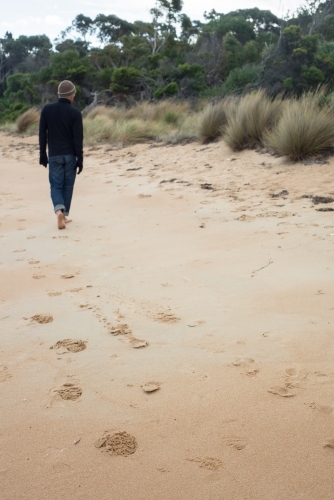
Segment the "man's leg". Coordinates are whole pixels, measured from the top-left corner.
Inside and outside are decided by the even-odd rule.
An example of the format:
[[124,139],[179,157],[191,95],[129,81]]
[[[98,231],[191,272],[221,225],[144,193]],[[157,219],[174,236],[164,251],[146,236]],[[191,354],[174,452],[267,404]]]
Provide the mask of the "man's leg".
[[70,210],[73,192],[76,175],[76,160],[75,156],[71,155],[67,155],[64,157],[66,162],[65,165],[65,175],[63,191],[63,196],[65,208],[64,212],[65,218],[65,223],[71,222],[71,219],[67,218]]
[[65,168],[64,161],[62,156],[55,157],[49,157],[49,176],[51,197],[53,204],[55,212],[57,216],[58,229],[63,229],[66,227],[64,217],[65,206],[63,196],[63,189],[65,177]]

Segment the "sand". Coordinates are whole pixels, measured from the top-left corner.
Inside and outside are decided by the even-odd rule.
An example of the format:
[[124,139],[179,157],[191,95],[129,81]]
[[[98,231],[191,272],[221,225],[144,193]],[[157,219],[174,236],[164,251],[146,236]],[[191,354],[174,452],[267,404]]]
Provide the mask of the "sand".
[[49,196],[48,171],[38,164],[37,139],[0,135],[0,246],[0,294],[1,500],[126,500],[334,500],[334,280],[334,213],[317,209],[334,208],[334,203],[321,203],[309,196],[334,197],[333,173],[334,159],[327,164],[294,164],[252,151],[233,154],[222,142],[203,147],[196,143],[171,147],[146,144],[120,149],[103,146],[85,149],[85,168],[77,180],[71,213],[73,222],[59,232]]

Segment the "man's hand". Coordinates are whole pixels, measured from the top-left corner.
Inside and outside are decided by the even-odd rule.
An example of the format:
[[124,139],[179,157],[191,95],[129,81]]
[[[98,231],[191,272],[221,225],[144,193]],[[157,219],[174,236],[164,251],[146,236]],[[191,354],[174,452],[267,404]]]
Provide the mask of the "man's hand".
[[82,172],[83,168],[83,161],[78,159],[77,160],[76,162],[77,174],[80,174]]
[[48,159],[46,153],[41,153],[40,156],[39,164],[44,166],[46,168],[48,163]]

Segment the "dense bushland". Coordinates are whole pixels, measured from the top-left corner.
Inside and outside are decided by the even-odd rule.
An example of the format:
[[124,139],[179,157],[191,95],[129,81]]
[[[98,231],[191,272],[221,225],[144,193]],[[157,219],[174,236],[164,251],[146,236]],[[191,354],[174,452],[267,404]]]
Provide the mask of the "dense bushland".
[[138,21],[131,23],[112,15],[99,14],[94,20],[80,13],[68,28],[52,43],[46,35],[13,37],[8,31],[0,40],[0,123],[12,121],[31,107],[40,107],[47,102],[54,100],[58,83],[64,79],[71,79],[77,87],[76,107],[83,109],[93,101],[99,104],[128,107],[142,101],[156,101],[168,99],[188,100],[193,103],[199,98],[223,97],[229,95],[241,95],[255,89],[264,88],[272,95],[302,95],[305,91],[316,89],[319,84],[326,84],[330,92],[334,70],[334,0],[305,0],[306,4],[289,19],[280,19],[269,11],[256,8],[239,10],[224,14],[214,11],[204,13],[205,22],[193,21],[183,11],[182,0],[158,0],[151,12],[152,22]]

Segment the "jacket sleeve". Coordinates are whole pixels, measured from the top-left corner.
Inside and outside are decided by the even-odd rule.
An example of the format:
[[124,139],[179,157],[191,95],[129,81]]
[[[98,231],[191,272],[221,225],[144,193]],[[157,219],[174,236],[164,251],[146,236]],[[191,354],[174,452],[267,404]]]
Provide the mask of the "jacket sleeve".
[[75,115],[73,123],[73,142],[76,158],[77,156],[78,161],[82,163],[83,161],[83,123],[82,116],[80,112],[79,112],[75,114]]
[[46,155],[47,139],[47,123],[45,115],[45,112],[44,107],[41,113],[39,125],[39,140],[40,154],[42,155]]

